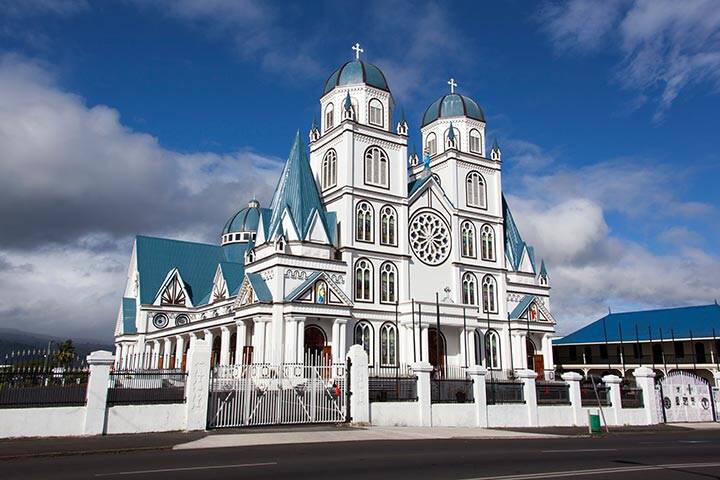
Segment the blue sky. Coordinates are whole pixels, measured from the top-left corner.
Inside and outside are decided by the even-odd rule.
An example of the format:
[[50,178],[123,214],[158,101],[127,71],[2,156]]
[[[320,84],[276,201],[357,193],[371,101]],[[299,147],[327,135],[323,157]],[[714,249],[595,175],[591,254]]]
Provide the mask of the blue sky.
[[449,76],[458,80],[458,91],[475,98],[487,114],[489,135],[497,137],[504,152],[504,187],[523,234],[548,261],[553,289],[552,303],[562,333],[595,319],[610,306],[615,310],[711,302],[719,293],[718,194],[717,112],[720,107],[720,15],[712,1],[667,1],[473,2],[416,3],[394,2],[284,2],[159,0],[91,2],[76,0],[0,0],[0,153],[4,174],[0,184],[0,216],[7,227],[0,235],[0,288],[15,295],[0,295],[0,325],[44,329],[58,333],[109,339],[123,285],[132,234],[143,233],[213,241],[225,218],[254,195],[267,199],[296,129],[306,130],[316,112],[323,82],[335,68],[352,57],[351,45],[359,41],[365,50],[362,58],[382,68],[398,105],[406,110],[416,144],[420,117],[427,105],[446,91]]

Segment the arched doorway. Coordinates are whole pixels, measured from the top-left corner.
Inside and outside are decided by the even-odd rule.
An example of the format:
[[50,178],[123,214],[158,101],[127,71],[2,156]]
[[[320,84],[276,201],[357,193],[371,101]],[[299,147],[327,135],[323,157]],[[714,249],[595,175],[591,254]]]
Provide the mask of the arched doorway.
[[446,340],[442,332],[438,332],[437,328],[429,328],[428,333],[429,362],[437,369],[443,370],[445,366],[446,352]]
[[535,370],[535,360],[536,348],[534,342],[530,338],[526,338],[526,368],[530,370]]
[[218,365],[220,361],[221,345],[221,338],[216,335],[213,339],[212,351],[211,356],[211,364],[213,367]]
[[331,347],[327,345],[326,337],[324,332],[319,326],[313,325],[308,325],[304,331],[304,353],[306,362],[313,364],[319,363],[322,358],[323,363],[330,363],[331,359]]

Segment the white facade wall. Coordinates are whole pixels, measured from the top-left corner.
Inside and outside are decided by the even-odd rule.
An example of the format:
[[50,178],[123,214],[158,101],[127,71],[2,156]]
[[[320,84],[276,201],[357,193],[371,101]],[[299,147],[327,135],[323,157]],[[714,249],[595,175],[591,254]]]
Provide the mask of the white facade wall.
[[70,407],[32,408],[6,409],[0,409],[0,438],[31,437],[78,436],[83,435],[86,410],[85,406],[74,406]]

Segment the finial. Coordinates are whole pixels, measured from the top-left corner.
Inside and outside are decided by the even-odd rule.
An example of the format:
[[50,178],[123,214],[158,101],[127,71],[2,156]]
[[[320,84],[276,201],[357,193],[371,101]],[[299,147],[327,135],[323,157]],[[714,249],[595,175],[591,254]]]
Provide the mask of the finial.
[[450,84],[451,94],[455,93],[454,92],[454,89],[459,85],[455,82],[454,78],[450,78],[450,79],[447,83],[449,86]]
[[360,54],[365,52],[364,51],[361,47],[360,49],[360,43],[356,43],[351,49],[355,51],[356,60],[359,60]]
[[608,306],[608,314],[612,314],[612,312],[610,306]]

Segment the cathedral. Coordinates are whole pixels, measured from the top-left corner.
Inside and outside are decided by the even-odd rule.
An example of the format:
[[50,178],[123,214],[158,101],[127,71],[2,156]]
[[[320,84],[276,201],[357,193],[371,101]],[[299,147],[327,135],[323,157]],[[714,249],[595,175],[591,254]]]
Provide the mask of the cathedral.
[[228,219],[215,245],[144,236],[136,236],[115,329],[117,363],[124,367],[132,358],[143,357],[155,368],[182,368],[192,338],[209,339],[213,364],[262,363],[300,363],[318,359],[342,363],[351,344],[362,345],[372,367],[394,367],[424,360],[440,369],[478,364],[498,373],[531,368],[541,376],[551,377],[553,368],[551,340],[556,329],[549,302],[549,276],[545,265],[521,236],[502,191],[502,152],[496,141],[488,148],[485,114],[476,100],[455,92],[457,85],[451,78],[448,91],[426,108],[420,127],[423,155],[408,152],[409,126],[403,114],[397,114],[388,81],[379,67],[359,59],[362,49],[354,45],[355,59],[340,66],[325,82],[320,99],[320,123],[313,122],[306,146],[303,135],[297,134],[269,205],[252,200]]

